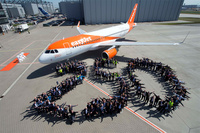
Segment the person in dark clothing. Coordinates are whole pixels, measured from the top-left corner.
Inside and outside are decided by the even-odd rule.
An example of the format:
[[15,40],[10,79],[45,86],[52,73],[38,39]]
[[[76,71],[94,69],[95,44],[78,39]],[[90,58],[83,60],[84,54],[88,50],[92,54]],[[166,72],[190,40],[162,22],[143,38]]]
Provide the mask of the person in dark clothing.
[[76,117],[76,113],[79,113],[77,112],[76,112],[72,110],[71,111],[71,125],[73,123]]
[[68,109],[69,108],[65,107],[63,113],[63,117],[69,119],[69,114]]
[[153,105],[156,107],[157,105],[159,100],[161,100],[160,96],[155,94],[154,92],[155,98],[155,100]]
[[88,119],[90,116],[90,112],[88,108],[86,107],[84,110],[85,119]]
[[152,107],[153,105],[153,101],[154,103],[155,96],[152,96],[150,99],[150,101],[149,106]]
[[147,104],[149,101],[150,95],[154,92],[146,92],[145,100],[145,104]]

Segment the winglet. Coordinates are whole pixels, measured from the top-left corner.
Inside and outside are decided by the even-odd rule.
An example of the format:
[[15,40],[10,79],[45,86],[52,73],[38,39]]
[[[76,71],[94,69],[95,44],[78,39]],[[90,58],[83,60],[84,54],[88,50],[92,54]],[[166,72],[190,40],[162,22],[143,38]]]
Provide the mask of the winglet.
[[80,26],[80,21],[79,20],[77,27],[77,29],[81,35],[82,34],[88,33],[87,32],[81,29]]

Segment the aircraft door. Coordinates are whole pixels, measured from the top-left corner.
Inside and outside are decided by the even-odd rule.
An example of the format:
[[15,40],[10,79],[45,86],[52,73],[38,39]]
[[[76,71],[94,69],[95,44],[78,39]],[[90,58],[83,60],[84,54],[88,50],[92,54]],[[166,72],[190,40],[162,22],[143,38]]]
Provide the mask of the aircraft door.
[[66,50],[66,55],[73,53],[71,52],[71,48],[68,42],[64,42],[66,43],[63,43],[63,45]]

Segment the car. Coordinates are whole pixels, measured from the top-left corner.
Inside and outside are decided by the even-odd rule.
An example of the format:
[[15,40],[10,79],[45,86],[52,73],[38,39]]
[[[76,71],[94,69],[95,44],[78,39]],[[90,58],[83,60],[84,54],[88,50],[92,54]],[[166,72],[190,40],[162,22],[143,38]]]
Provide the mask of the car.
[[45,27],[48,27],[52,25],[50,23],[46,23],[42,25]]
[[56,20],[57,22],[62,23],[63,22],[62,18],[61,20]]
[[60,24],[56,22],[51,25],[53,26],[58,26]]
[[33,21],[29,19],[28,20],[27,18],[26,23],[31,23]]

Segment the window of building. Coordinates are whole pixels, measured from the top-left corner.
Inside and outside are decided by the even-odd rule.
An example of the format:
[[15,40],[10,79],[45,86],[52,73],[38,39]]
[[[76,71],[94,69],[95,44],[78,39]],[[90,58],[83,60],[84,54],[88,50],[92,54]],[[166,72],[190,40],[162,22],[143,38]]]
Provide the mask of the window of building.
[[0,17],[6,17],[4,10],[0,10]]
[[3,9],[1,3],[0,4],[0,9]]
[[6,18],[1,19],[0,17],[0,24],[7,24],[8,23],[8,19]]

